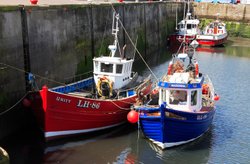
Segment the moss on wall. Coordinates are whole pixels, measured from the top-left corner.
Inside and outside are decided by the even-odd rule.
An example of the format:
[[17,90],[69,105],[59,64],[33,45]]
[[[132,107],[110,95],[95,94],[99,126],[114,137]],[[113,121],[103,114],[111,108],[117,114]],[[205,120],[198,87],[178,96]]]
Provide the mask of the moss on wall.
[[175,20],[170,20],[166,21],[162,26],[162,29],[165,29],[161,31],[161,35],[165,37],[165,38],[169,35],[173,33],[175,28],[176,24]]
[[230,36],[235,36],[239,37],[250,38],[250,25],[245,23],[231,22],[226,22],[227,31],[228,31]]
[[145,38],[145,33],[144,29],[140,28],[142,29],[138,29],[137,36],[138,34],[137,46],[136,46],[138,51],[142,54],[145,54],[145,48],[147,48],[147,44],[145,39],[146,37]]
[[0,8],[0,12],[6,12],[11,11],[15,11],[19,10],[19,6],[1,6]]
[[8,99],[6,93],[1,92],[0,95],[0,112],[1,112],[7,109],[7,107],[9,104]]
[[76,43],[75,48],[77,52],[86,52],[86,50],[90,49],[91,45],[91,41],[83,39],[79,39],[81,40],[77,40]]
[[110,51],[108,48],[109,45],[113,44],[113,38],[111,37],[106,37],[105,39],[104,37],[100,43],[100,45],[97,45],[95,49],[95,56],[99,57],[100,56],[105,55],[103,56],[109,55]]
[[92,69],[93,70],[92,58],[91,55],[88,55],[86,54],[83,59],[79,61],[77,65],[77,69],[75,77],[77,77],[73,80],[76,81],[81,80],[81,79],[89,77],[88,71],[89,73]]

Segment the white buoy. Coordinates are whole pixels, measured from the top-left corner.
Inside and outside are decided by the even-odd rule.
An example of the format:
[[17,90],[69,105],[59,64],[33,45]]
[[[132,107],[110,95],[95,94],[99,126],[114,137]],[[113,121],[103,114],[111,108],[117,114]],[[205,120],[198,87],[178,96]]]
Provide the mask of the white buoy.
[[0,164],[9,164],[9,156],[7,152],[1,147],[0,148]]

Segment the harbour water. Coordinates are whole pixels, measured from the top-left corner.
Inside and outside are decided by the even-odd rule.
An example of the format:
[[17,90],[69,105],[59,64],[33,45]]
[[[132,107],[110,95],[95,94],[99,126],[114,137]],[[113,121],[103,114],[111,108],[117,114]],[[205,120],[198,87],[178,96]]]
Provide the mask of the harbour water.
[[[154,145],[144,137],[137,127],[137,124],[132,125],[128,124],[108,130],[96,133],[51,142],[45,145],[37,128],[27,128],[3,141],[0,144],[9,154],[11,163],[47,163],[80,164],[85,163],[89,164],[96,163],[143,163],[147,164],[156,163],[169,163],[174,164],[183,163],[188,164],[213,163],[236,163],[245,164],[250,163],[250,111],[249,113],[250,105],[250,47],[248,47],[250,40],[240,40],[234,39],[234,41],[229,40],[226,46],[212,49],[205,48],[197,50],[197,56],[200,66],[201,72],[208,74],[214,84],[216,91],[220,95],[220,99],[217,104],[217,109],[215,117],[210,130],[200,138],[195,141],[185,145],[163,150]],[[167,71],[167,65],[170,59],[163,57],[164,61],[161,58],[153,64],[152,70],[158,78]],[[147,69],[141,73],[145,76],[150,73]]]

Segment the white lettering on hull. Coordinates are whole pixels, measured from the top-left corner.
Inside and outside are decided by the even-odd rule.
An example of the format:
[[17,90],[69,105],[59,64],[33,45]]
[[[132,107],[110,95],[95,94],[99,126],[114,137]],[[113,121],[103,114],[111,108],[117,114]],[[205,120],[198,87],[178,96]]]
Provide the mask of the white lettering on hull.
[[57,98],[56,96],[56,101],[67,103],[70,103],[72,101],[69,99],[63,98],[58,96]]
[[92,102],[92,103],[89,101],[87,101],[79,100],[77,104],[77,107],[82,108],[86,108],[99,109],[100,107],[100,103]]

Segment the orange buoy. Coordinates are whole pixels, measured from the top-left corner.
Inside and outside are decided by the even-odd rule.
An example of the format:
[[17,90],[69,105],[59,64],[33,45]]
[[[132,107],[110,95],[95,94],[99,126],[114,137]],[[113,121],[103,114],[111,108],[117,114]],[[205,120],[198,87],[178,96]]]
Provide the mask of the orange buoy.
[[24,98],[22,102],[25,107],[30,107],[31,105],[31,103],[29,99],[25,98]]
[[156,89],[153,89],[151,93],[154,95],[155,95],[159,92],[158,88],[154,88]]
[[217,101],[220,99],[220,96],[216,95],[215,97],[214,95],[214,100]]
[[172,62],[170,62],[168,68],[167,75],[171,75],[172,73],[172,69],[173,65]]
[[134,123],[138,122],[139,118],[139,116],[138,112],[137,112],[133,110],[132,110],[128,113],[127,118],[130,123]]
[[199,77],[199,67],[197,61],[195,64],[195,76],[198,77]]
[[39,0],[30,0],[30,1],[32,5],[36,5],[38,1]]

